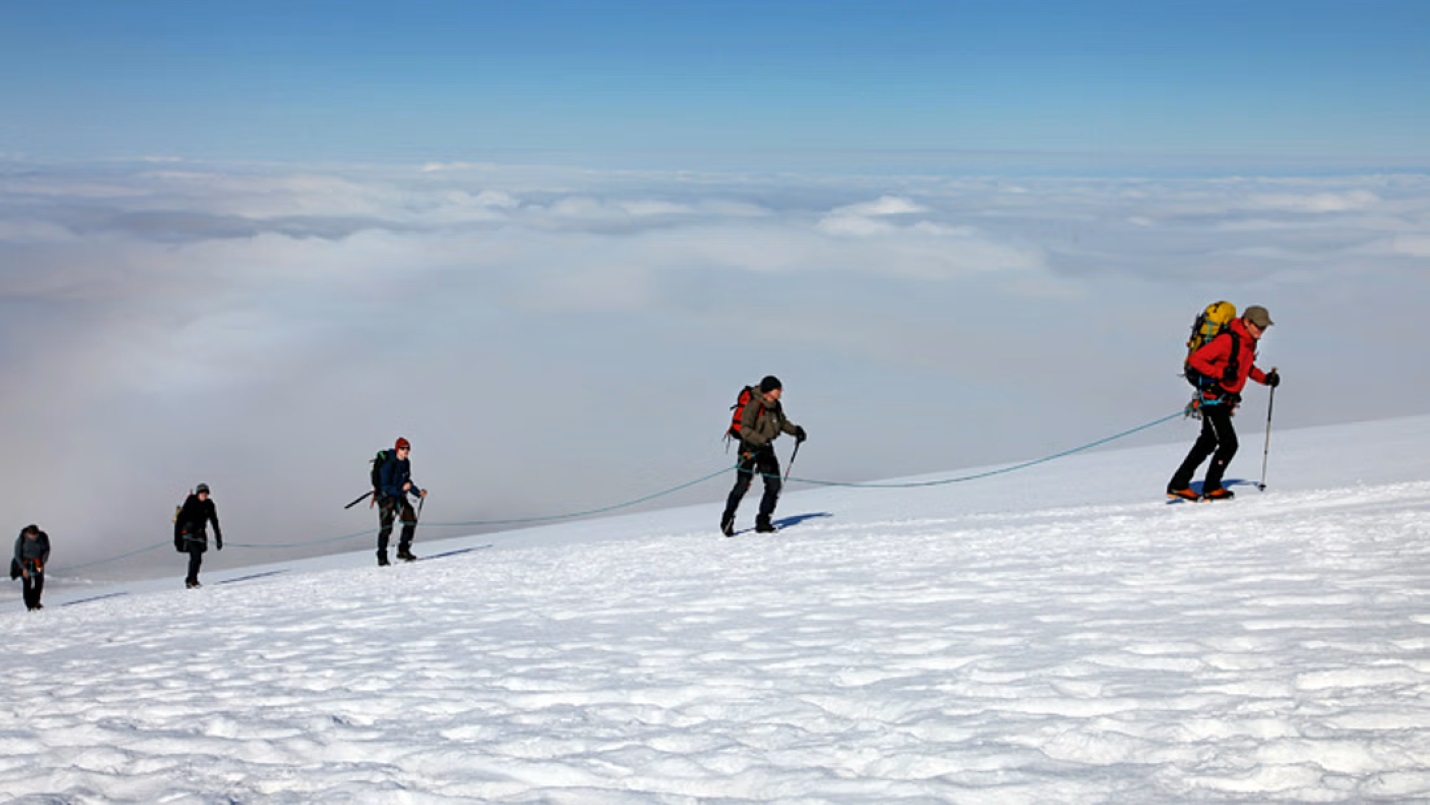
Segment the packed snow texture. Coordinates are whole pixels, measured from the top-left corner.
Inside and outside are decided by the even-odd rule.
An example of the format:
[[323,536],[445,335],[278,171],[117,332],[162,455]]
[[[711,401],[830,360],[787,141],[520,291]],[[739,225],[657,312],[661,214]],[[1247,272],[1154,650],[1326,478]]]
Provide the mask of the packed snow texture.
[[[720,536],[716,527],[728,480],[710,484],[711,505],[436,542],[419,532],[417,552],[433,560],[379,569],[369,551],[262,568],[233,568],[211,552],[202,590],[182,590],[183,556],[171,555],[171,578],[109,587],[55,577],[42,612],[24,613],[16,583],[3,600],[4,684],[0,686],[0,800],[84,802],[999,802],[1401,802],[1430,800],[1430,416],[1275,434],[1267,490],[1259,492],[1261,435],[1254,415],[1244,417],[1234,502],[1167,504],[1161,489],[1195,433],[1192,424],[1167,426],[1168,445],[1091,454],[979,481],[920,489],[791,489],[776,515],[789,526],[775,535]],[[745,529],[753,519],[758,483],[740,513]]]

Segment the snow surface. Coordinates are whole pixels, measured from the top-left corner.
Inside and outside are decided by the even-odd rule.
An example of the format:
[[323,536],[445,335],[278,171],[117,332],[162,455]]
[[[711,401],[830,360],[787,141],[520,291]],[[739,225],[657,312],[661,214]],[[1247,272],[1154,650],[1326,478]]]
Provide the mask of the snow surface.
[[[228,569],[211,553],[202,591],[182,590],[183,557],[175,554],[172,578],[107,587],[52,578],[44,612],[24,613],[13,584],[0,611],[0,800],[27,802],[998,802],[1406,802],[1430,798],[1430,416],[1276,433],[1266,492],[1243,481],[1231,503],[1167,504],[1160,491],[1194,435],[1193,423],[1168,426],[1166,446],[1088,454],[976,482],[912,489],[819,488],[788,492],[778,513],[791,526],[777,534],[723,538],[714,530],[729,478],[711,484],[709,505],[436,542],[418,535],[417,552],[435,560],[377,569],[370,550],[268,567]],[[1249,415],[1232,477],[1259,478],[1262,439]],[[740,514],[748,527],[758,489]]]

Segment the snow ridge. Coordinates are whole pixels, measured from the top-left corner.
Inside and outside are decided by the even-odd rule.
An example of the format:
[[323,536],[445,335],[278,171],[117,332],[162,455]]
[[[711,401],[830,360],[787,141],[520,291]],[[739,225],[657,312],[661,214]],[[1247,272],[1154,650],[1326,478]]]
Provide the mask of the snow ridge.
[[[1395,480],[1315,488],[1291,467],[1265,495],[1244,483],[1231,503],[1175,504],[1119,493],[1080,505],[1039,506],[1016,478],[989,494],[1030,499],[1022,508],[974,509],[963,491],[814,491],[788,495],[780,512],[797,524],[774,535],[717,536],[714,506],[553,527],[550,542],[481,537],[496,547],[393,568],[311,565],[192,592],[175,589],[0,616],[7,652],[0,735],[0,778],[15,801],[539,802],[1386,802],[1430,799],[1430,517],[1430,478],[1422,459],[1401,464]],[[1182,445],[1085,457],[1034,480],[1069,484],[1114,461],[1132,476],[1152,476],[1174,464]],[[1288,451],[1377,450],[1374,433],[1402,444],[1426,431],[1422,418],[1401,425],[1288,437]]]

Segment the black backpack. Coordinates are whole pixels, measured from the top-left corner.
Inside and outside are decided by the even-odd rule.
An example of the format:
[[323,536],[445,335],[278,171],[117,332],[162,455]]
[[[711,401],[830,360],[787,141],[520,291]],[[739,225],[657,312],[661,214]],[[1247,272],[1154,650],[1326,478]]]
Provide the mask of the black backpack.
[[174,517],[174,543],[176,550],[181,553],[186,552],[187,545],[182,532],[182,526],[179,521],[180,516],[182,512],[184,503],[176,506]]
[[371,462],[370,479],[373,490],[373,495],[374,499],[381,499],[380,480],[380,470],[387,462],[393,458],[393,451],[385,449],[377,452],[374,458]]

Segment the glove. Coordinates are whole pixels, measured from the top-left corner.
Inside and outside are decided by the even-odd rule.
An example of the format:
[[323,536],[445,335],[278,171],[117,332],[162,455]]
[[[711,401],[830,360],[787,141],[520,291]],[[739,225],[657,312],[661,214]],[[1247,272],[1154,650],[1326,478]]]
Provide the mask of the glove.
[[1266,375],[1265,381],[1266,385],[1272,388],[1278,387],[1281,381],[1277,370],[1274,369]]
[[807,434],[805,430],[802,426],[796,426],[794,433],[797,443],[803,443],[807,438]]
[[223,547],[223,543],[222,536],[216,533],[215,536],[216,550],[222,551]]
[[1221,381],[1226,384],[1231,384],[1235,383],[1237,379],[1236,374],[1235,367],[1229,363],[1225,368],[1222,375]]

